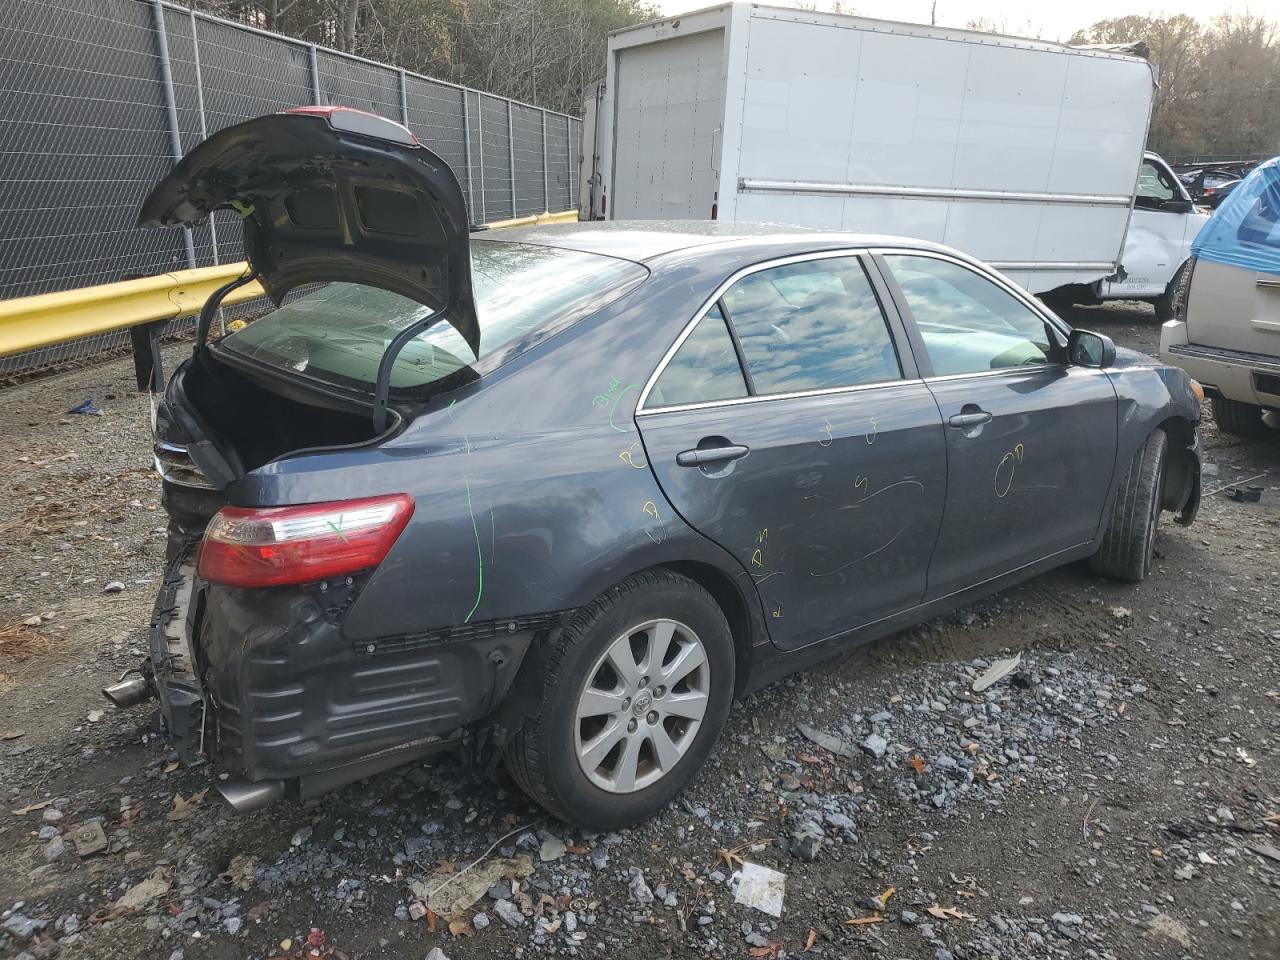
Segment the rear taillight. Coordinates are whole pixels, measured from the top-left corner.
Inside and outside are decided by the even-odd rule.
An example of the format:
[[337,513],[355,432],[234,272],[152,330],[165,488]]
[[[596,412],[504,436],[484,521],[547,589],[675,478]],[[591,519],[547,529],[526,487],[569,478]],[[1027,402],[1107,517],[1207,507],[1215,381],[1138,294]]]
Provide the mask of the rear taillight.
[[265,587],[325,580],[379,565],[413,513],[414,503],[408,494],[397,494],[361,499],[272,508],[225,507],[210,521],[200,546],[197,564],[199,576],[210,582],[239,587]]

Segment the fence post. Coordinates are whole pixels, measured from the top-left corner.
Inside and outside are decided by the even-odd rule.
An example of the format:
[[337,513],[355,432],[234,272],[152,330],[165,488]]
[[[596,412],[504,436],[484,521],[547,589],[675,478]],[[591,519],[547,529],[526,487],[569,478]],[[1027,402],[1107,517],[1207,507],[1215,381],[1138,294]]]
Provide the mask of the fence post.
[[566,179],[566,210],[573,208],[574,203],[573,148],[572,138],[573,122],[572,118],[565,116],[566,132],[566,158],[567,162]]
[[322,105],[322,101],[319,70],[318,63],[317,46],[314,44],[308,44],[309,58],[309,66],[312,85],[313,105]]
[[480,182],[481,213],[482,219],[478,222],[483,223],[488,222],[485,192],[485,166],[483,134],[484,130],[483,119],[483,95],[477,92],[478,150],[479,148]]
[[511,215],[514,220],[518,215],[516,192],[516,172],[514,152],[513,102],[507,99],[507,109],[509,157],[509,166],[511,178]]
[[550,212],[547,139],[547,110],[542,107],[541,116],[542,160],[543,172],[544,212]]
[[[192,40],[197,99],[201,139],[207,139],[208,135],[203,91],[202,70],[199,43],[197,32],[197,22],[194,9],[188,8]],[[216,226],[213,214],[211,214],[208,223],[211,239],[213,264],[217,266],[220,262],[220,256]]]
[[475,219],[474,174],[472,167],[469,100],[469,90],[462,88],[462,112],[464,127],[464,159],[467,178],[468,205],[472,222],[480,222]]
[[[175,164],[182,158],[183,150],[176,108],[175,96],[164,16],[164,9],[161,0],[152,0],[152,10],[157,40],[163,91],[172,156]],[[183,227],[183,233],[188,267],[192,268],[196,266],[193,238],[189,227]]]
[[406,72],[402,67],[399,71],[399,79],[402,121],[405,126],[409,128],[409,116]]

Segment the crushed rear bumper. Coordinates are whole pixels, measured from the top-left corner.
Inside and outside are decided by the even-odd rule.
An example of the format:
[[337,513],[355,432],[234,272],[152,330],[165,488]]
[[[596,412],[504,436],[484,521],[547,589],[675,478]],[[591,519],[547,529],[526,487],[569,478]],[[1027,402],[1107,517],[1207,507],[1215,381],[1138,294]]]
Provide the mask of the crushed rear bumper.
[[155,684],[166,730],[184,762],[206,758],[230,775],[228,800],[246,794],[263,798],[312,796],[438,750],[464,745],[507,696],[533,637],[562,623],[560,613],[449,628],[424,634],[355,643],[344,636],[341,623],[362,585],[360,577],[302,587],[247,590],[207,584],[196,577],[193,552],[169,563],[152,619],[150,645]]

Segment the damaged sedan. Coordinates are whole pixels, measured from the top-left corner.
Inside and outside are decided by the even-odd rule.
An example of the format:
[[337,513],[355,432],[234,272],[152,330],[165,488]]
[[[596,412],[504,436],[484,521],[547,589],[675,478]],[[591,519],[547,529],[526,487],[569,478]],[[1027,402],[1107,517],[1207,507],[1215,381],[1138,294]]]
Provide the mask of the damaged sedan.
[[[1162,511],[1188,524],[1198,508],[1200,388],[1186,374],[1067,324],[982,262],[935,243],[727,223],[593,223],[469,232],[462,189],[447,165],[396,123],[346,108],[305,108],[226,128],[195,148],[145,202],[143,223],[181,227],[228,209],[241,214],[249,272],[208,300],[193,353],[171,375],[154,413],[155,449],[169,521],[167,564],[152,623],[148,662],[107,694],[124,706],[157,696],[166,730],[185,759],[206,757],[229,776],[218,787],[236,808],[308,797],[441,750],[508,771],[532,799],[563,820],[602,830],[650,817],[688,784],[713,749],[734,699],[769,681],[1052,568],[1083,559],[1100,575],[1135,581],[1148,575]],[[209,337],[221,296],[255,278],[278,307],[233,334]]]

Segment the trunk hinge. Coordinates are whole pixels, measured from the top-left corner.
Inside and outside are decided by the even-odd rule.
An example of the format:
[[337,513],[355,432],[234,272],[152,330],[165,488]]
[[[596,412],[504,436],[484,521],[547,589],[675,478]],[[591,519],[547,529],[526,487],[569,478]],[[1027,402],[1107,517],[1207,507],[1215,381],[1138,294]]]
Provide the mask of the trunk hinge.
[[373,427],[379,435],[386,427],[391,372],[395,359],[407,343],[443,317],[448,310],[440,309],[427,314],[398,333],[385,350],[380,362],[376,380],[373,413]]
[[195,351],[198,352],[205,347],[214,316],[225,296],[234,290],[258,279],[258,273],[254,271],[231,281],[216,289],[205,302],[200,312],[197,328],[197,337]]

